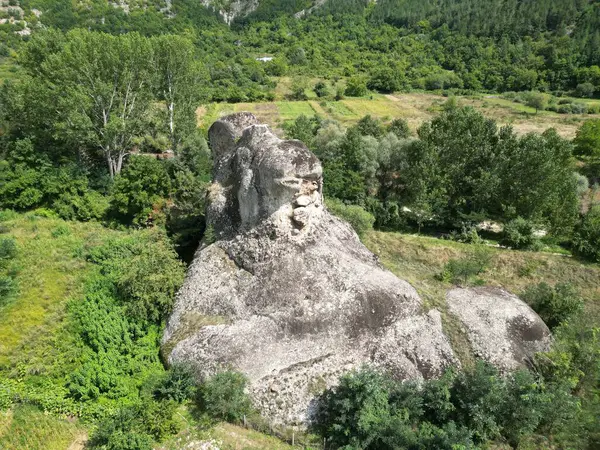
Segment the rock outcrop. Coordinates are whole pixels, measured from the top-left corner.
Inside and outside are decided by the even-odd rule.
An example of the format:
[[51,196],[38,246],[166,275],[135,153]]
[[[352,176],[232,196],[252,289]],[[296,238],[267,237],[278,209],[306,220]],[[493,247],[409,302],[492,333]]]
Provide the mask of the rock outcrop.
[[363,246],[350,226],[330,214],[323,203],[322,163],[300,141],[282,141],[247,112],[219,119],[210,129],[209,136],[214,158],[214,179],[208,195],[207,220],[217,240],[199,249],[179,293],[163,339],[163,351],[171,362],[193,363],[202,377],[228,367],[244,372],[250,380],[251,394],[262,413],[275,423],[302,424],[310,418],[311,400],[320,390],[335,383],[341,374],[366,364],[389,370],[400,378],[427,378],[437,376],[448,366],[457,363],[447,338],[443,333],[440,313],[434,310],[424,313],[421,300],[414,288],[382,267],[374,255]]
[[501,370],[506,371],[513,370],[526,365],[535,353],[548,350],[551,343],[551,334],[548,328],[539,316],[525,303],[517,297],[501,289],[484,287],[467,289],[457,288],[447,292],[446,298],[450,313],[454,314],[462,322],[473,350],[476,356],[493,364]]

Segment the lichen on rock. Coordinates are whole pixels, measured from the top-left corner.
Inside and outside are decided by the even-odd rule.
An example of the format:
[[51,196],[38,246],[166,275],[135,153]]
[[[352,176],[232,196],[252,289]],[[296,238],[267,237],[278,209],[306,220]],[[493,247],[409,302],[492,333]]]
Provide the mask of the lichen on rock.
[[540,317],[524,302],[516,296],[498,288],[480,287],[478,288],[456,288],[449,291],[446,296],[449,311],[457,317],[463,325],[476,356],[493,364],[504,372],[510,371],[526,366],[532,359],[536,353],[549,350],[552,339],[550,331]]

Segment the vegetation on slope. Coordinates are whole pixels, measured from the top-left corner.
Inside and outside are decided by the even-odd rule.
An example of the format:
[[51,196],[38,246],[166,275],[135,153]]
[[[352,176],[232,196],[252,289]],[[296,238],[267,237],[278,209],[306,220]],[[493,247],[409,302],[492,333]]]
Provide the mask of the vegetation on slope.
[[[5,80],[0,97],[0,410],[0,448],[59,448],[90,430],[92,447],[145,449],[183,429],[185,433],[213,420],[237,420],[249,411],[241,378],[230,374],[197,387],[185,369],[165,370],[159,358],[159,336],[184,270],[172,248],[187,262],[204,232],[203,203],[211,165],[207,143],[195,126],[194,110],[204,102],[203,128],[224,111],[250,109],[289,136],[301,139],[322,158],[331,209],[348,219],[389,268],[416,286],[428,306],[443,311],[444,325],[466,367],[476,367],[465,335],[446,311],[443,294],[453,283],[500,285],[528,300],[554,329],[557,340],[553,350],[537,359],[533,379],[525,378],[534,399],[559,385],[569,404],[579,407],[566,429],[544,428],[540,422],[524,420],[525,432],[494,414],[481,413],[484,429],[453,417],[454,423],[468,428],[453,436],[470,445],[493,439],[516,445],[594,448],[598,445],[598,271],[600,231],[597,183],[600,179],[600,137],[597,119],[581,124],[599,110],[600,66],[597,1],[530,1],[525,15],[521,1],[386,1],[370,4],[354,0],[332,0],[301,20],[289,17],[308,2],[264,2],[256,12],[229,28],[210,10],[192,1],[130,3],[130,12],[101,0],[81,4],[51,0],[22,1],[24,19],[0,24],[0,79]],[[449,434],[445,419],[397,413],[408,405],[389,397],[397,388],[381,382],[357,384],[375,393],[381,409],[357,409],[379,424],[410,424],[401,438],[418,447]],[[353,419],[343,424],[324,421],[319,432],[336,445],[376,443],[390,428],[369,426],[366,438]],[[491,379],[514,412],[527,403],[494,374],[483,371],[483,378]],[[403,234],[416,231],[445,236],[463,243]],[[436,102],[423,105],[423,90],[436,91]],[[359,395],[352,391],[340,402],[353,405]],[[525,251],[486,247],[485,240]],[[259,435],[256,446],[280,444]],[[495,234],[480,229],[485,224],[500,228]],[[224,426],[227,434],[251,434]],[[21,12],[2,9],[2,19]],[[515,123],[516,132],[495,124]],[[465,109],[463,105],[477,106],[487,114]],[[255,59],[266,54],[274,58],[266,63]],[[453,408],[467,398],[460,396],[451,401]],[[459,106],[452,94],[464,94]],[[545,128],[562,127],[559,134]],[[348,426],[343,439],[338,429]]]

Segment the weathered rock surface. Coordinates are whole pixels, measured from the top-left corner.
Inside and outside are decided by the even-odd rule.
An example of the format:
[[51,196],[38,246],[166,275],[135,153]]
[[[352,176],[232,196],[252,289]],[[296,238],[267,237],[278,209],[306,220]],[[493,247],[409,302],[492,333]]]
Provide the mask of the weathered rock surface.
[[535,353],[548,350],[551,343],[551,334],[548,328],[538,315],[524,302],[517,297],[503,290],[495,288],[472,288],[468,289],[456,288],[447,293],[446,298],[450,313],[456,315],[464,326],[475,355],[493,364],[503,371],[513,370],[526,365],[528,360],[533,357]]
[[426,314],[422,311],[421,300],[412,286],[381,267],[374,255],[365,248],[349,225],[331,215],[322,204],[322,167],[319,161],[300,141],[281,141],[264,125],[259,125],[251,114],[243,113],[223,118],[211,127],[209,135],[214,158],[214,180],[210,189],[206,220],[214,230],[217,241],[199,249],[179,293],[163,339],[163,349],[170,362],[190,362],[203,377],[230,366],[246,374],[250,378],[252,396],[262,413],[275,422],[290,424],[307,422],[314,394],[335,383],[341,374],[366,364],[388,369],[401,379],[438,376],[445,367],[457,363],[442,327],[440,315],[435,309]]

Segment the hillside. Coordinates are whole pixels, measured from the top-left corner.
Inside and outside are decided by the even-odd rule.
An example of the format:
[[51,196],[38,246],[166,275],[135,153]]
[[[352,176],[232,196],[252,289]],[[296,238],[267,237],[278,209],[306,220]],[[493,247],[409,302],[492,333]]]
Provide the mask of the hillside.
[[[21,288],[17,297],[10,303],[2,307],[2,369],[0,376],[4,382],[13,378],[12,368],[18,367],[22,377],[30,382],[60,384],[66,373],[77,368],[71,361],[69,343],[73,338],[68,329],[65,308],[67,299],[80,297],[83,281],[93,267],[80,257],[82,248],[92,248],[123,233],[108,230],[97,224],[75,223],[28,214],[4,216],[2,223],[3,237],[15,236],[20,251],[17,263],[21,270],[17,277]],[[480,276],[481,283],[501,287],[520,294],[529,286],[543,281],[553,284],[570,283],[576,286],[585,300],[586,314],[590,320],[596,320],[600,314],[600,266],[583,263],[571,257],[542,252],[536,253],[491,248],[492,256],[490,267]],[[453,242],[417,235],[371,231],[363,238],[366,245],[379,256],[381,262],[398,276],[411,282],[430,307],[445,309],[443,294],[449,285],[437,279],[449,259],[463,258],[469,255],[472,245]],[[91,426],[79,420],[63,420],[60,415],[44,415],[44,401],[34,400],[34,406],[24,404],[0,413],[0,447],[7,449],[65,449],[72,443],[86,439]],[[180,434],[158,448],[162,449],[181,448],[177,443],[212,439],[222,443],[222,449],[237,449],[243,440],[245,448],[287,449],[284,443],[254,432],[227,425],[195,431],[195,416],[183,411],[185,418]],[[472,360],[468,343],[450,316],[444,313],[445,328],[451,337],[453,345],[465,363]],[[29,426],[34,421],[37,427]]]
[[600,449],[600,89],[600,0],[0,0],[0,449],[125,450],[343,448],[371,450],[474,449]]
[[[284,125],[303,115],[310,117],[318,116],[322,118],[336,121],[346,126],[353,125],[366,115],[388,122],[399,117],[407,121],[413,134],[425,122],[430,120],[442,110],[442,105],[449,99],[440,95],[425,93],[395,93],[384,95],[377,94],[358,98],[349,98],[337,101],[332,99],[322,100],[313,94],[310,99],[301,101],[287,100],[284,93],[281,99],[273,102],[247,103],[213,103],[200,107],[197,111],[198,125],[204,129],[220,117],[235,112],[248,111],[253,113],[262,121],[269,124],[281,133]],[[536,114],[535,109],[497,96],[479,95],[454,97],[461,106],[472,106],[485,115],[503,125],[511,125],[518,134],[525,134],[531,132],[541,133],[550,128],[554,128],[562,137],[573,139],[578,128],[587,119],[600,118],[600,114],[568,115],[547,111]],[[600,105],[600,101],[590,100],[590,103]]]

